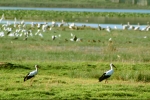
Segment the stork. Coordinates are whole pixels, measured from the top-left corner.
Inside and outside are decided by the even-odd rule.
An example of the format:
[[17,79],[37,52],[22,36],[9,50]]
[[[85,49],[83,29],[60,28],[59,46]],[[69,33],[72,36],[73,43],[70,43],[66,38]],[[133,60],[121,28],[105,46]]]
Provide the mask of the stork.
[[58,26],[58,27],[62,27],[65,23],[63,19],[62,21]]
[[76,26],[75,23],[73,23],[69,25],[69,28],[72,29]]
[[4,37],[5,35],[3,31],[0,32],[0,37]]
[[77,39],[76,35],[75,35],[71,33],[71,36],[74,37],[69,40],[73,41],[76,41]]
[[140,30],[140,24],[138,22],[138,26],[133,29],[135,30]]
[[114,66],[116,68],[111,62],[110,67],[111,69],[103,73],[104,74],[100,77],[99,78],[99,82],[103,81],[104,79],[106,84],[108,78],[112,75],[114,71],[113,68]]
[[114,29],[118,29],[117,26],[114,26]]
[[122,23],[123,29],[124,30],[125,30],[129,28],[130,26],[130,22],[128,22],[127,25],[123,25]]
[[52,40],[54,40],[58,37],[55,35],[54,35],[52,36]]
[[109,32],[111,31],[111,28],[108,26],[107,25],[106,31]]
[[77,41],[78,38],[74,35],[73,38],[69,39],[72,41]]
[[[37,75],[38,71],[38,65],[35,65],[35,70],[28,73],[24,78],[24,82],[32,78],[33,80],[33,77],[35,77]],[[31,83],[31,85],[32,85],[32,84]],[[31,81],[32,81],[32,80],[31,80]]]
[[0,20],[0,23],[4,18],[4,14],[3,14]]
[[100,24],[98,24],[98,30],[102,30],[102,26],[101,28]]

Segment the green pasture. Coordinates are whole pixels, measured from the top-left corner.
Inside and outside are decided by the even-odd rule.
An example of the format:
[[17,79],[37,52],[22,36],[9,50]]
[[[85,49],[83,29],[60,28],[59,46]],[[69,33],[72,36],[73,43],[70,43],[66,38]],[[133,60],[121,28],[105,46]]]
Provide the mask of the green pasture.
[[[44,37],[42,38],[38,36],[29,37],[27,41],[23,41],[24,37],[20,37],[17,39],[13,38],[15,37],[11,37],[5,36],[6,37],[1,37],[1,46],[0,44],[1,50],[1,54],[0,59],[3,61],[11,60],[12,61],[31,61],[31,60],[35,61],[40,60],[40,62],[43,58],[43,61],[60,60],[69,61],[67,60],[78,61],[105,61],[109,62],[113,61],[122,62],[149,62],[150,57],[149,56],[149,49],[150,51],[149,44],[149,36],[150,36],[149,32],[145,31],[123,30],[112,30],[110,33],[105,30],[103,30],[99,31],[98,28],[92,28],[88,26],[84,27],[85,26],[78,27],[78,30],[71,30],[66,26],[64,27],[55,27],[51,29],[53,30],[47,30],[46,32],[42,32],[42,33]],[[73,37],[71,37],[71,33],[75,34],[77,37],[82,39],[84,41],[80,42],[72,42],[69,40]],[[61,35],[61,37],[59,37],[55,40],[53,41],[51,37],[53,36],[51,35]],[[38,29],[33,29],[32,34],[33,32],[34,35],[37,30]],[[110,38],[112,38],[112,42],[108,42]]]
[[[52,64],[54,63],[48,64],[52,66],[47,69],[42,68],[46,66],[41,66],[41,69],[40,69],[38,74],[34,79],[33,85],[31,87],[30,84],[30,80],[24,83],[23,80],[24,74],[25,74],[33,68],[29,69],[18,68],[16,69],[1,69],[1,76],[0,80],[2,81],[0,85],[0,98],[3,99],[85,99],[83,100],[92,99],[149,99],[150,89],[149,91],[150,86],[149,83],[137,82],[127,81],[113,80],[109,80],[108,84],[103,83],[105,82],[99,83],[97,79],[98,78],[84,78],[80,77],[74,78],[76,77],[70,77],[63,75],[57,75],[61,73],[65,73],[71,74],[76,69],[72,69],[72,72],[66,71],[67,66],[63,66],[62,70],[56,68],[56,66]],[[72,65],[75,66],[78,64],[69,63],[68,67]],[[78,68],[81,69],[78,73],[84,72],[82,71],[86,69],[84,69]],[[65,65],[67,65],[64,63],[60,63]],[[57,62],[58,67],[62,67],[60,66],[59,66]]]
[[[150,39],[150,35],[148,31],[121,30],[111,30],[110,33],[105,30],[100,30],[86,26],[83,26],[71,31],[68,27],[53,27],[51,31],[47,30],[48,31],[42,33],[44,37],[42,38],[38,36],[29,37],[27,40],[23,40],[24,37],[17,38],[5,36],[0,38],[0,62],[1,60],[0,69],[0,98],[3,99],[87,99],[149,99],[150,91],[150,74],[149,70],[150,70],[149,64],[150,60],[150,45],[149,43]],[[103,80],[100,84],[97,79],[103,74],[103,72],[110,69],[109,64],[112,62],[117,68],[114,73],[110,78],[106,85]],[[34,79],[32,86],[30,86],[30,80],[23,82],[23,79],[26,74],[34,69],[34,64],[38,64],[40,66],[38,75]],[[74,42],[70,41],[71,33],[82,39],[84,41]],[[60,35],[62,36],[55,39],[57,40],[52,40],[51,35]],[[38,30],[33,28],[33,34]],[[112,42],[108,41],[112,37]],[[7,63],[6,65],[2,63]]]

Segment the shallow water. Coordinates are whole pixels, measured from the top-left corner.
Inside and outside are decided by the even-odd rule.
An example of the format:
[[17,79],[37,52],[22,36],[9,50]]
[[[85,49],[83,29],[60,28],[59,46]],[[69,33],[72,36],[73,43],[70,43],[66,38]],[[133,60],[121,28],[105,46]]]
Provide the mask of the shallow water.
[[[118,29],[122,29],[122,25],[120,24],[127,24],[127,22],[130,22],[131,25],[136,26],[137,26],[137,23],[140,23],[141,27],[141,28],[145,27],[150,20],[150,18],[127,18],[111,17],[101,17],[97,18],[88,18],[90,19],[84,18],[76,18],[74,22],[77,26],[81,26],[84,25],[92,27],[97,27],[99,23],[102,27],[106,28],[107,26],[111,26],[109,27],[114,28],[115,25]],[[0,7],[1,10],[7,9],[8,10],[45,10],[62,11],[71,11],[88,12],[120,12],[137,13],[150,13],[150,10],[130,9],[94,9],[86,8],[88,9],[78,8],[37,8],[21,7]],[[0,23],[7,23],[7,20],[4,20]],[[28,24],[32,23],[29,21],[24,22],[27,24]],[[35,23],[43,23],[45,22],[40,22],[36,21]],[[13,21],[9,20],[10,23],[13,23]],[[51,24],[51,22],[47,22],[50,24]],[[58,24],[61,22],[57,22]],[[71,23],[73,22],[68,22]]]
[[[81,8],[37,8],[21,7],[0,7],[0,10],[5,10],[3,9],[12,10],[47,10],[52,11],[50,10],[57,11],[69,11],[73,12],[71,11],[86,12],[121,12],[136,13],[150,13],[150,10],[145,10],[141,9],[143,10],[137,9],[139,10],[135,9],[137,10],[133,9],[94,9],[86,8],[88,9],[83,8],[85,9]],[[114,17],[101,17],[97,18],[78,18],[74,19],[74,22],[83,22],[81,23],[87,22],[87,19],[89,23],[95,23],[99,24],[97,23],[104,24],[127,24],[125,23],[130,22],[131,24],[135,24],[140,23],[142,25],[148,24],[147,23],[149,20],[150,22],[150,18],[140,18],[142,17],[138,18],[140,17],[133,18],[135,17],[130,18],[126,18]]]
[[121,12],[136,13],[150,13],[150,10],[142,9],[100,9],[86,8],[37,8],[23,7],[0,7],[1,10],[7,9],[8,10],[45,10],[60,11],[71,11],[86,12]]
[[[83,23],[75,22],[75,25],[78,26],[87,25],[85,26],[96,28],[98,27],[98,24],[96,23]],[[112,30],[115,26],[119,29],[122,29],[122,24],[100,24],[101,27],[106,28],[108,26],[112,28]],[[0,24],[4,24],[8,22],[11,24],[12,24],[15,22],[11,20],[3,20]],[[44,22],[40,21],[34,21],[35,25],[37,23],[43,24],[46,22],[43,21]],[[25,24],[31,24],[32,21],[25,21]],[[141,29],[147,26],[145,25],[140,25],[140,27]],[[47,22],[50,26],[52,23],[51,22]],[[135,24],[131,24],[136,27],[138,25]],[[60,24],[60,22],[55,22],[58,24]],[[16,22],[18,23],[22,22],[20,21]],[[67,23],[69,24],[73,23],[71,22]]]

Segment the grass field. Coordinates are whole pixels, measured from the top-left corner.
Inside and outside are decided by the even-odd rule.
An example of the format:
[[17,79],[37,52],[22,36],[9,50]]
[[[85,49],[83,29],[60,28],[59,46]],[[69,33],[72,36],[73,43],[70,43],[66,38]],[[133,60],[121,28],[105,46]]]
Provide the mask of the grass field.
[[[150,50],[149,46],[150,36],[149,32],[145,31],[123,30],[111,30],[110,33],[105,30],[101,30],[101,31],[96,28],[84,27],[78,27],[78,30],[71,30],[67,27],[53,27],[52,31],[47,31],[43,33],[43,38],[37,36],[29,37],[25,42],[24,37],[17,38],[6,36],[0,38],[0,62],[1,60],[0,69],[0,98],[3,99],[149,99],[150,91],[150,74],[149,70],[150,70],[149,64],[150,60]],[[103,73],[105,71],[110,69],[109,65],[111,62],[116,65],[117,69],[113,75],[109,80],[107,84],[103,82],[99,83],[98,79]],[[30,80],[26,82],[23,82],[23,79],[26,74],[34,69],[34,64],[38,64],[40,66],[38,75],[34,79],[33,85],[30,87]],[[82,39],[84,41],[74,42],[70,41],[71,33],[75,34],[77,37]],[[52,41],[52,35],[60,35],[62,36]],[[34,34],[38,29],[33,29]],[[112,42],[108,41],[112,37]],[[8,62],[6,63],[10,63],[5,65],[2,64]]]
[[[74,99],[72,100],[81,99],[129,99],[150,99],[150,63],[150,36],[149,31],[120,30],[111,30],[110,33],[105,30],[100,30],[86,26],[87,27],[79,27],[75,30],[71,30],[67,27],[53,27],[51,31],[42,32],[43,38],[37,36],[29,37],[26,41],[23,36],[18,38],[6,36],[0,38],[0,99],[52,99],[56,100],[61,99]],[[5,20],[14,20],[15,16],[17,20],[32,21],[60,21],[63,19],[68,22],[84,22],[88,20],[89,22],[100,23],[97,19],[102,20],[107,17],[116,19],[119,24],[139,18],[140,24],[145,24],[149,19],[150,14],[114,13],[95,13],[63,12],[43,11],[39,11],[5,10],[0,10],[0,17],[3,13],[5,16]],[[109,0],[60,0],[49,0],[10,0],[0,0],[0,6],[29,7],[52,7],[83,8],[112,8],[145,9],[149,9],[149,6],[141,6],[126,4],[109,3]],[[113,63],[117,68],[106,85],[104,81],[98,83],[98,79],[105,71],[110,69],[109,64]],[[24,82],[23,79],[27,73],[33,70],[36,63],[40,66],[38,74],[33,80],[33,83],[31,87],[30,80]],[[71,33],[82,39],[84,41],[74,42],[70,41]],[[52,35],[62,36],[52,41]],[[32,29],[33,34],[37,33],[37,28]],[[4,29],[1,24],[0,26],[0,34]],[[11,32],[17,31],[14,27]],[[118,22],[119,17],[123,22]],[[108,41],[112,37],[112,42]],[[8,30],[3,32],[7,34]],[[26,29],[30,29],[28,25]],[[13,25],[9,26],[13,27]]]
[[0,2],[0,6],[4,6],[11,7],[9,6],[18,7],[49,7],[54,8],[52,7],[59,8],[117,8],[121,9],[119,8],[125,9],[123,8],[130,9],[148,9],[150,8],[149,4],[148,6],[143,6],[135,5],[128,3],[129,4],[123,3],[115,3],[110,1],[112,0],[61,0],[61,3],[60,0],[41,0],[43,1],[39,0],[14,0],[10,2],[10,0],[1,0]]
[[[33,86],[30,86],[30,81],[23,83],[23,74],[24,74],[30,70],[17,69],[13,70],[4,69],[6,70],[1,71],[1,77],[4,77],[0,79],[2,81],[3,81],[0,85],[1,92],[0,95],[1,99],[149,99],[150,85],[149,83],[137,82],[128,81],[110,80],[108,84],[103,83],[99,83],[97,79],[89,78],[82,78],[80,77],[76,78],[70,77],[58,76],[57,73],[53,74],[50,73],[55,71],[53,69],[45,70],[41,69],[38,74],[34,80]],[[20,72],[24,71],[23,72],[23,73]]]

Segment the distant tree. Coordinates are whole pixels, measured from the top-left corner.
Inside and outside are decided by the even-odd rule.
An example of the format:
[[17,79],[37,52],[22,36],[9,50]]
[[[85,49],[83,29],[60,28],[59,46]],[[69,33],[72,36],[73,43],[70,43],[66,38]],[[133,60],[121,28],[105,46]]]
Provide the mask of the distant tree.
[[[134,4],[143,6],[148,5],[150,5],[150,0],[111,0],[111,2],[121,3]],[[108,1],[110,0],[105,0]]]

